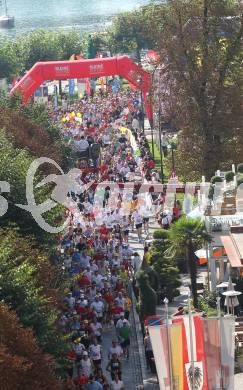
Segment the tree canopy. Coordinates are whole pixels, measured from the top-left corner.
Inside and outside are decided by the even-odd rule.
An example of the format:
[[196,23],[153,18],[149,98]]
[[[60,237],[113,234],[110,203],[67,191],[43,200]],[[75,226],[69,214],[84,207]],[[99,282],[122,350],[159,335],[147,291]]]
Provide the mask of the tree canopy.
[[74,30],[67,32],[59,31],[37,30],[26,35],[17,37],[15,40],[0,40],[0,78],[13,78],[20,75],[25,71],[30,69],[37,61],[49,61],[68,60],[74,54],[80,54],[82,51],[82,39],[78,33]]
[[47,390],[51,389],[56,390],[61,389],[61,384],[56,378],[54,372],[54,360],[48,355],[43,353],[39,347],[31,329],[24,329],[21,325],[16,315],[13,310],[9,310],[5,304],[0,303],[0,321],[1,325],[0,330],[0,337],[1,341],[0,350],[0,384],[2,390],[21,390],[25,389],[34,390]]
[[143,48],[150,48],[158,51],[160,58],[156,73],[158,82],[153,89],[156,93],[155,111],[161,104],[162,123],[173,119],[173,124],[179,131],[177,157],[177,172],[187,180],[199,179],[203,173],[209,179],[217,169],[228,170],[233,162],[240,163],[243,147],[241,134],[242,130],[242,109],[241,105],[242,85],[242,66],[243,6],[241,2],[230,0],[170,0],[163,4],[153,3],[130,13],[123,14],[114,20],[110,30],[110,42],[114,52],[124,52],[128,53]]
[[172,225],[169,231],[170,249],[169,247],[167,251],[167,255],[171,254],[173,258],[176,255],[182,255],[187,264],[188,271],[190,275],[191,283],[191,290],[194,304],[197,308],[198,301],[197,292],[197,260],[195,255],[195,251],[206,245],[206,243],[210,242],[211,238],[207,232],[204,225],[200,219],[193,219],[183,216],[176,222]]

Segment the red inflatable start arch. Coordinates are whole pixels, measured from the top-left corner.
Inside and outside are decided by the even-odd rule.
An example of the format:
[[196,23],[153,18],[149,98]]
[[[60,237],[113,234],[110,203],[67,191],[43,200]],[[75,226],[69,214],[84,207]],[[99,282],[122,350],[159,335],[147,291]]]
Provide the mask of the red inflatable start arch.
[[68,61],[39,62],[34,65],[16,85],[12,88],[11,93],[18,92],[22,94],[23,98],[23,103],[26,104],[31,96],[42,83],[47,80],[60,80],[76,78],[92,78],[106,76],[113,76],[118,75],[126,79],[138,89],[142,90],[147,116],[151,123],[153,115],[151,95],[150,96],[151,86],[151,76],[139,66],[132,61],[126,56],[121,56],[117,57],[101,58],[88,60]]

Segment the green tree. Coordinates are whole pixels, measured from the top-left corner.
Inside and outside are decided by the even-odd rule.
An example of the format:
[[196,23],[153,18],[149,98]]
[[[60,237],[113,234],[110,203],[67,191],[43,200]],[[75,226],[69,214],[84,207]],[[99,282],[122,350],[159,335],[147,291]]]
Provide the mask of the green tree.
[[170,231],[169,230],[170,247],[167,252],[167,255],[171,254],[173,258],[177,255],[183,255],[186,262],[187,262],[188,272],[190,276],[191,284],[191,289],[193,300],[194,305],[196,308],[198,304],[197,285],[197,262],[195,254],[195,251],[199,249],[204,245],[211,240],[210,236],[206,231],[204,224],[200,220],[196,219],[192,219],[185,217],[181,217],[178,221],[172,224]]
[[[26,204],[26,175],[33,158],[26,150],[14,148],[10,141],[6,138],[4,131],[0,131],[0,152],[1,156],[0,169],[0,181],[7,181],[10,185],[10,192],[3,195],[8,202],[8,211],[0,220],[0,226],[5,227],[9,226],[9,223],[16,224],[21,230],[21,234],[33,234],[39,240],[43,242],[44,240],[52,241],[55,237],[48,234],[39,227],[30,213],[17,207],[16,204]],[[58,205],[45,215],[46,219],[51,224],[55,226],[62,224],[63,210],[64,209]],[[53,188],[47,185],[42,188],[34,190],[34,192],[37,204],[42,202],[50,197],[51,192]],[[38,172],[36,176],[36,183],[43,176],[43,172]]]
[[149,262],[152,266],[152,268],[156,273],[158,275],[160,292],[160,299],[164,299],[166,296],[171,302],[174,297],[179,295],[179,290],[177,289],[181,286],[181,282],[179,273],[179,269],[177,268],[175,258],[173,258],[166,256],[166,250],[170,247],[169,235],[169,231],[162,229],[160,229],[154,232],[154,239],[151,249],[149,253]]
[[81,38],[79,36],[74,30],[68,33],[60,32],[54,32],[46,30],[37,30],[32,32],[26,36],[18,37],[15,44],[18,51],[22,56],[24,63],[24,69],[29,70],[36,62],[43,61],[49,61],[68,60],[72,54],[79,54],[82,50]]
[[65,32],[61,31],[56,33],[57,35],[57,44],[60,46],[61,50],[61,57],[57,59],[59,60],[67,60],[74,54],[79,54],[83,51],[83,47],[82,40],[79,33],[73,29],[69,32]]
[[25,71],[30,69],[37,61],[50,61],[69,60],[72,54],[80,54],[83,49],[83,44],[80,35],[74,30],[67,32],[59,31],[37,30],[26,35],[17,37],[15,40],[6,40],[0,39],[0,78],[6,77],[11,79],[22,74]]
[[[243,6],[241,2],[224,0],[170,0],[164,8],[161,21],[153,30],[153,38],[154,46],[159,52],[164,65],[169,64],[163,79],[164,84],[169,80],[173,81],[173,88],[167,90],[167,100],[172,99],[174,103],[174,114],[177,127],[181,130],[179,134],[178,161],[178,172],[189,178],[195,179],[195,173],[198,178],[203,174],[210,178],[218,168],[227,168],[235,158],[238,162],[243,149],[241,133],[242,133],[242,110],[241,106],[242,82],[242,68],[240,64],[242,60],[243,12]],[[192,177],[190,172],[195,172]]]
[[136,279],[139,289],[139,310],[141,321],[144,322],[145,318],[156,314],[156,310],[157,298],[156,293],[151,286],[149,282],[149,278],[145,271],[141,270],[135,274]]
[[12,78],[22,70],[23,66],[22,58],[18,56],[18,54],[15,49],[17,49],[16,48],[13,42],[9,40],[1,40],[0,43],[0,78]]
[[142,49],[147,48],[150,44],[149,36],[146,35],[145,24],[147,19],[146,16],[145,7],[140,9],[133,12],[126,12],[119,15],[113,19],[112,25],[108,31],[108,38],[107,43],[109,48],[112,53],[130,53],[134,51],[136,54],[137,59],[140,64],[141,60],[141,55],[140,53]]
[[94,40],[92,36],[90,35],[88,36],[87,45],[87,58],[90,59],[94,59],[96,56],[98,49],[97,45]]
[[[34,332],[40,345],[44,351],[51,354],[59,361],[61,361],[63,353],[67,346],[59,332],[56,325],[59,315],[57,308],[57,304],[61,301],[61,290],[65,283],[65,279],[57,281],[58,269],[51,265],[50,260],[46,252],[38,246],[36,241],[30,237],[22,237],[17,231],[8,229],[0,230],[0,301],[5,302],[10,308],[15,310],[21,322],[24,327],[30,327]],[[61,289],[58,292],[57,288]]]
[[161,60],[160,68],[157,72],[158,89],[155,85],[157,103],[163,100],[163,109],[162,116],[165,121],[171,121],[178,130],[178,149],[176,153],[176,172],[186,180],[200,180],[203,173],[209,179],[217,169],[228,170],[233,162],[240,163],[243,149],[242,126],[242,107],[241,102],[243,79],[242,65],[243,3],[235,0],[170,0],[160,5],[156,2],[130,13],[123,14],[114,20],[110,32],[110,45],[113,52],[129,53],[133,50],[139,50],[146,47],[151,48],[159,52]]

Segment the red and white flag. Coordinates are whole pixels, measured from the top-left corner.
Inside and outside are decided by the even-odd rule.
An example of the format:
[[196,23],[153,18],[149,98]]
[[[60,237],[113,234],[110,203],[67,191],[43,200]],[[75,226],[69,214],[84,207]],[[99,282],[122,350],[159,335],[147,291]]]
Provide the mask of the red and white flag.
[[191,315],[191,324],[189,315],[186,315],[180,318],[173,319],[173,323],[183,323],[182,333],[183,353],[183,366],[184,386],[183,390],[208,390],[207,381],[205,359],[203,334],[202,319],[199,315]]
[[167,339],[168,334],[167,330],[165,326],[149,326],[149,332],[155,361],[157,372],[159,382],[160,390],[171,390],[170,380],[169,361],[168,338]]

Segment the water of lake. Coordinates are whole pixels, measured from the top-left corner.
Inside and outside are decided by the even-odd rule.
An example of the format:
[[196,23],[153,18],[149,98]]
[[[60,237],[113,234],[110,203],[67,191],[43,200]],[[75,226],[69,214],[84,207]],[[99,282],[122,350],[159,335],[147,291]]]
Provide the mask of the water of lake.
[[102,30],[104,26],[109,24],[113,16],[123,11],[128,11],[149,3],[149,0],[62,0],[7,0],[9,15],[15,16],[15,28],[11,30],[0,29],[0,35],[6,35],[12,37],[22,33],[23,34],[35,29],[40,29],[40,28],[56,30],[57,29],[69,30],[74,28],[82,33],[87,31],[89,32]]

